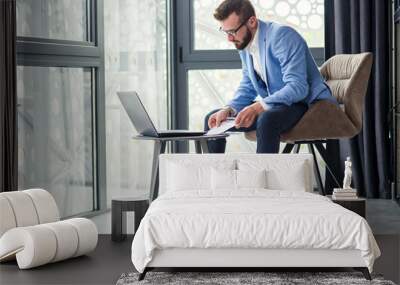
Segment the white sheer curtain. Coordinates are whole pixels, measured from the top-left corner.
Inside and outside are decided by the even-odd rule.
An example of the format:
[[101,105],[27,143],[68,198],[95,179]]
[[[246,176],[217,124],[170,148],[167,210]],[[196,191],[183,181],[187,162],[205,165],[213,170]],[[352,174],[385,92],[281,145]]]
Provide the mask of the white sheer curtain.
[[149,191],[153,148],[153,142],[132,140],[132,136],[136,134],[135,130],[123,108],[117,96],[116,91],[137,91],[156,126],[165,129],[167,125],[167,92],[166,1],[162,0],[118,0],[114,1],[104,0],[105,19],[104,17],[105,56],[106,114],[107,194],[109,204],[113,196],[135,196]]
[[[17,71],[17,83],[18,105],[17,119],[18,123],[18,188],[23,189],[40,187],[49,191],[55,199],[62,217],[74,215],[93,210],[94,186],[93,182],[92,97],[92,68],[70,67],[18,66]],[[64,40],[87,41],[87,25],[86,0],[65,0],[61,1],[47,0],[16,0],[17,24],[17,35],[27,37]]]
[[17,69],[18,111],[18,189],[37,188],[43,188],[49,191],[55,199],[62,217],[69,216],[93,210],[93,189],[92,122],[92,97],[91,84],[92,80],[90,68],[28,67],[20,65]]
[[87,17],[86,10],[87,0],[64,0],[60,1],[48,0],[16,0],[17,26],[17,32],[18,36],[45,38],[66,40],[87,41]]

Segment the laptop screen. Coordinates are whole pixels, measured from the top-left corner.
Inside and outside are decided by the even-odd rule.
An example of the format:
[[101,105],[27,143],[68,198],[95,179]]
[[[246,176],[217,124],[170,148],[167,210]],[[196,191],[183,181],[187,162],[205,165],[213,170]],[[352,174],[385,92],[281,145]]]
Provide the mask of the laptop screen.
[[158,133],[156,129],[144,107],[137,93],[138,92],[131,91],[129,92],[117,92],[121,102],[129,117],[132,123],[136,129],[141,135],[153,137],[158,137]]

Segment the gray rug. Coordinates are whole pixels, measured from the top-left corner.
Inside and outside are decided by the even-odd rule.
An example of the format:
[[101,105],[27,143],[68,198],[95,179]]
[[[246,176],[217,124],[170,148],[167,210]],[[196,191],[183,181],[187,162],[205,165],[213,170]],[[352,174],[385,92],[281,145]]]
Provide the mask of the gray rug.
[[138,282],[138,273],[134,273],[122,274],[116,284],[119,285],[131,285],[138,284],[142,285],[151,284],[156,284],[160,285],[167,284],[175,285],[198,284],[228,285],[265,284],[277,284],[281,285],[302,284],[319,284],[330,285],[363,284],[396,285],[391,281],[384,280],[382,276],[372,275],[373,281],[366,280],[360,272],[320,272],[316,273],[310,272],[148,272],[144,280]]

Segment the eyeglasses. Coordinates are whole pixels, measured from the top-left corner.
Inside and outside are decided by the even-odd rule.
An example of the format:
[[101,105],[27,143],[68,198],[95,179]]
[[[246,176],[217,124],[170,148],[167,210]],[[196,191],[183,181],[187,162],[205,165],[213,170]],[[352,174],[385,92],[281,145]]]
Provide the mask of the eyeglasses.
[[219,28],[219,31],[224,33],[225,35],[230,36],[236,36],[237,32],[241,29],[241,27],[245,25],[249,19],[248,17],[247,19],[240,24],[236,29],[228,30],[226,31],[222,29],[222,27]]

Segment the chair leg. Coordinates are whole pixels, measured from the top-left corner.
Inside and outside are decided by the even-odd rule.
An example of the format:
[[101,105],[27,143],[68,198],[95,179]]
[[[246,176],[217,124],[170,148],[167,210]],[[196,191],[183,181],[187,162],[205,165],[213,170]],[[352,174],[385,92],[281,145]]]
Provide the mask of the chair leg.
[[362,272],[366,280],[372,280],[371,276],[367,267],[355,267],[354,270]]
[[286,144],[282,152],[283,153],[290,153],[294,147],[295,145],[290,143],[286,143]]
[[333,172],[328,162],[327,156],[326,149],[324,148],[322,143],[316,143],[314,144],[317,150],[321,156],[325,164],[327,169],[333,178],[337,186],[340,188],[342,187],[338,181],[337,177],[336,176]]
[[300,150],[301,144],[300,143],[296,143],[294,149],[294,153],[298,154]]
[[318,187],[320,194],[324,196],[326,195],[322,180],[319,169],[316,154],[312,143],[308,143],[308,146],[307,144],[310,153],[312,154],[314,162],[314,173],[317,181]]

